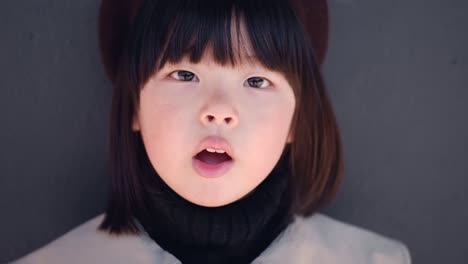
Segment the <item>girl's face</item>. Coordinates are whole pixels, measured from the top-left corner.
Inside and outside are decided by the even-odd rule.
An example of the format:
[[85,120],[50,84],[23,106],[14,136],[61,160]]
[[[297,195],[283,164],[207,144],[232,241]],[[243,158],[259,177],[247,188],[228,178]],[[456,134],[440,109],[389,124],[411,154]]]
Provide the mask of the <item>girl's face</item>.
[[[286,143],[290,143],[292,139],[289,131],[295,107],[295,99],[292,87],[282,75],[262,67],[260,63],[243,63],[233,67],[216,64],[208,51],[197,64],[191,64],[187,58],[176,64],[167,64],[150,78],[141,90],[139,107],[134,117],[132,127],[133,131],[140,131],[147,154],[154,168],[167,185],[178,194],[192,203],[210,207],[226,205],[245,196],[258,186],[271,172],[280,158]],[[233,155],[233,166],[220,177],[206,178],[199,175],[192,165],[192,159],[202,139],[213,135],[223,137],[230,143]]]

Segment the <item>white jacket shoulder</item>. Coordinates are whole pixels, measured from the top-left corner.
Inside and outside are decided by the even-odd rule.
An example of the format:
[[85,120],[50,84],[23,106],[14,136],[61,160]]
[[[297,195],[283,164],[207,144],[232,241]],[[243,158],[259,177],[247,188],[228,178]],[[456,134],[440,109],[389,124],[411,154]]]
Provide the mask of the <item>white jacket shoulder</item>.
[[128,235],[120,236],[109,235],[108,233],[96,230],[101,222],[102,222],[104,215],[102,214],[78,226],[72,230],[48,244],[11,263],[12,264],[28,264],[89,263],[112,263],[121,264],[133,263],[137,264],[142,263],[154,263],[156,259],[158,263],[174,263],[174,258],[169,253],[165,252],[145,236]]
[[358,264],[411,264],[411,259],[407,246],[401,242],[378,234],[374,232],[343,222],[337,220],[323,214],[317,213],[309,217],[304,217],[296,216],[295,220],[259,258],[253,263],[279,263],[280,259],[293,261],[288,263],[310,263],[333,264],[337,263]]
[[263,254],[256,259],[254,263],[281,263],[280,259],[290,263],[310,263],[333,264],[337,263],[382,264],[411,264],[411,259],[407,246],[400,241],[385,237],[376,233],[347,223],[336,220],[328,216],[316,212],[314,215],[307,217],[296,216],[295,220],[274,242]]

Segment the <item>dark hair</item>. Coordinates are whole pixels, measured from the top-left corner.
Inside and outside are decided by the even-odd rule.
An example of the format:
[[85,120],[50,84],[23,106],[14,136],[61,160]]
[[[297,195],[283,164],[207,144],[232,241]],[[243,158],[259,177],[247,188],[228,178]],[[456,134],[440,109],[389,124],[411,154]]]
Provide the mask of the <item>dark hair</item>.
[[[269,69],[283,73],[293,89],[296,100],[296,106],[291,125],[293,141],[288,148],[291,177],[296,191],[293,210],[295,214],[305,216],[313,214],[335,195],[341,180],[343,167],[341,141],[335,118],[314,53],[310,40],[301,21],[290,2],[283,0],[262,1],[258,0],[209,0],[201,1],[179,0],[154,0],[145,1],[137,13],[126,38],[115,75],[110,122],[109,147],[110,189],[105,218],[98,229],[112,233],[139,233],[133,218],[138,210],[145,210],[143,197],[144,187],[141,179],[150,173],[147,168],[152,168],[148,158],[139,132],[132,132],[132,118],[139,104],[139,94],[142,87],[150,77],[168,62],[177,62],[186,56],[194,63],[198,63],[206,50],[211,51],[216,62],[222,65],[240,63],[242,59],[238,53],[232,52],[236,48],[246,51],[238,44],[249,44],[255,59]],[[232,35],[233,29],[237,32],[237,37]],[[241,29],[245,29],[245,36],[241,33]]]

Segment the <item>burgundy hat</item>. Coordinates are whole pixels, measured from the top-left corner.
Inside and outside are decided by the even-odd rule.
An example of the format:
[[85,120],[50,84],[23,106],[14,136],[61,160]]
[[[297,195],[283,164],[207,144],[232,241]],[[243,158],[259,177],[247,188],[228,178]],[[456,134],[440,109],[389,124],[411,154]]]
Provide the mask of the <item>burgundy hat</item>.
[[[119,58],[121,54],[126,34],[139,8],[145,0],[102,0],[100,8],[98,25],[99,41],[99,47],[101,54],[101,58],[107,75],[110,80],[114,80],[115,75]],[[324,60],[327,46],[328,34],[328,10],[326,0],[291,0],[301,18],[304,22],[307,31],[312,38],[312,44],[316,53],[317,63],[322,64]]]

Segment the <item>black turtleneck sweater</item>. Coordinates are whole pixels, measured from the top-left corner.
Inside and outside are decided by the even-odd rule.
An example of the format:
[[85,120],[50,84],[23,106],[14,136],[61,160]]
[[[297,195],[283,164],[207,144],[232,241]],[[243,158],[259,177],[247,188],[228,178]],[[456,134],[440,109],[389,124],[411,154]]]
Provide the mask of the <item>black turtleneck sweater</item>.
[[292,221],[290,180],[284,154],[279,162],[265,180],[261,183],[248,195],[230,204],[218,207],[205,207],[194,204],[186,200],[173,191],[154,171],[150,181],[145,184],[145,201],[147,208],[146,212],[141,211],[136,213],[136,218],[148,234],[160,247],[169,252],[184,263],[250,263],[264,251],[271,243]]

